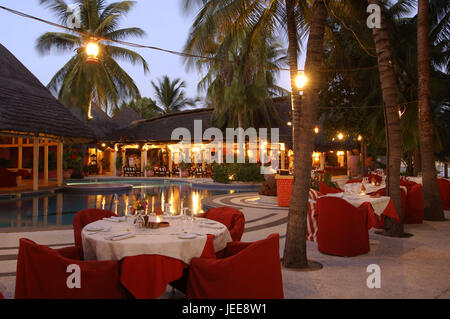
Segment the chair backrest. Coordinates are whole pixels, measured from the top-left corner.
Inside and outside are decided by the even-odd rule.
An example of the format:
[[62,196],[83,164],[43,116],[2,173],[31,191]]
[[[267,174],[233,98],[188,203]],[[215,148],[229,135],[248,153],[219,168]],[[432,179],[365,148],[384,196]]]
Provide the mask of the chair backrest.
[[85,209],[76,213],[73,220],[73,225],[75,245],[78,247],[82,248],[82,243],[81,232],[84,227],[89,224],[98,220],[109,217],[114,216],[114,213],[110,211],[101,209]]
[[[124,292],[120,285],[119,276],[119,263],[116,261],[83,261],[65,258],[55,250],[43,245],[39,245],[28,239],[21,238],[20,242],[17,266],[15,299],[29,298],[74,299],[124,298]],[[77,265],[79,268],[79,287],[69,287],[69,285],[77,283],[77,279],[74,279]]]
[[317,207],[319,212],[318,223],[318,237],[322,233],[326,232],[330,227],[335,228],[341,228],[342,231],[351,231],[352,228],[356,226],[365,228],[367,231],[367,214],[364,208],[359,208],[355,207],[342,198],[324,196],[317,199]]
[[326,184],[322,182],[320,182],[319,185],[319,190],[322,194],[337,193],[343,192],[342,190],[338,188],[334,188],[329,186]]
[[0,291],[0,299],[4,299],[4,297],[2,293]]
[[233,241],[240,241],[242,237],[244,231],[245,223],[245,218],[244,214],[240,211],[231,207],[219,207],[215,208],[210,208],[204,215],[204,217],[220,222],[225,225],[226,225],[229,231]]
[[190,268],[187,295],[188,298],[230,298],[247,299],[251,298],[258,299],[275,299],[284,298],[282,276],[279,249],[279,234],[273,234],[265,239],[248,244],[241,250],[230,256],[221,259],[201,258],[196,258],[192,259]]

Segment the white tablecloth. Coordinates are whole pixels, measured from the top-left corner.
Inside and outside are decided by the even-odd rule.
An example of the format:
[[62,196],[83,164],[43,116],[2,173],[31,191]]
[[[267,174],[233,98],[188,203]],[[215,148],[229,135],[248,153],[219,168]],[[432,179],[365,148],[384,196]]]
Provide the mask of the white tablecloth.
[[365,202],[367,202],[371,204],[374,210],[375,214],[379,216],[383,213],[390,201],[390,197],[386,196],[376,197],[372,197],[369,195],[357,195],[341,193],[337,193],[333,194],[329,194],[325,195],[325,196],[342,198],[355,207],[358,207]]
[[[192,258],[201,256],[206,242],[207,234],[215,234],[214,245],[215,251],[219,251],[225,248],[227,243],[232,241],[229,231],[223,224],[216,222],[216,225],[207,225],[203,222],[208,219],[202,218],[197,218],[195,223],[187,220],[175,219],[168,220],[171,226],[165,228],[151,229],[137,229],[132,222],[132,218],[128,218],[126,222],[119,223],[102,220],[97,221],[85,226],[82,231],[83,250],[85,260],[120,260],[125,257],[146,254],[157,254],[178,259],[189,265]],[[114,241],[105,239],[110,236],[120,234],[130,232],[135,235],[135,237]],[[111,228],[110,232],[100,232],[93,234],[85,229],[89,227],[101,227],[105,229]],[[198,234],[194,239],[181,239],[176,235],[183,232],[194,233]]]
[[[344,189],[346,193],[352,193],[359,194],[362,186],[362,183],[349,183],[344,185]],[[373,193],[377,191],[386,187],[385,183],[383,183],[378,186],[374,185],[370,183],[364,183],[365,189],[366,187],[365,193],[368,194]],[[400,186],[400,188],[407,192],[407,188],[404,186]]]
[[422,184],[422,177],[419,177],[409,176],[408,175],[407,180],[420,184]]

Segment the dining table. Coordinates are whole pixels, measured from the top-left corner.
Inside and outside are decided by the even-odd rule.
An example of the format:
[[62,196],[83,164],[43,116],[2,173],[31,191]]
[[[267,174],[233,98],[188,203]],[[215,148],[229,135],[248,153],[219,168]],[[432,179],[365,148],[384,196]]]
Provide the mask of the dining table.
[[399,222],[399,218],[392,200],[389,196],[376,196],[365,194],[358,194],[346,192],[339,193],[331,193],[323,196],[336,197],[343,199],[355,207],[359,208],[363,206],[366,208],[368,216],[368,229],[370,229],[376,225],[383,216],[389,217]]
[[232,239],[227,227],[219,222],[205,218],[195,218],[179,215],[168,215],[166,216],[149,216],[149,222],[154,225],[163,222],[167,227],[150,228],[142,227],[136,223],[136,216],[129,216],[105,218],[86,225],[82,231],[82,239],[84,260],[115,260],[121,262],[121,282],[135,298],[156,298],[164,292],[168,283],[180,278],[183,274],[183,270],[188,267],[192,259],[203,255],[208,239],[212,237],[214,253],[223,250]]

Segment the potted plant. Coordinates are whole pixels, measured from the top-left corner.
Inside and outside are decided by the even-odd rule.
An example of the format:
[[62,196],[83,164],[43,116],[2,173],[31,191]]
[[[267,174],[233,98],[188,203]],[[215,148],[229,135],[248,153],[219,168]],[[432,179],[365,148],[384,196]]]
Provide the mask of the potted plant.
[[179,164],[179,166],[181,177],[189,177],[189,170],[191,165],[188,163],[183,162],[185,161],[181,161]]

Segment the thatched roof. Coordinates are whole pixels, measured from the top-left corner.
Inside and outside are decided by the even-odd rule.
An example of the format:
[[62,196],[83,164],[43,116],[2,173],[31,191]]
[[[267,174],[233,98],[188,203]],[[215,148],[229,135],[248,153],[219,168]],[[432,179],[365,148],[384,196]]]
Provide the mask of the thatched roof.
[[64,105],[60,103],[38,79],[9,51],[0,43],[0,131],[12,132],[19,132],[31,136],[35,134],[44,134],[52,136],[75,138],[95,138],[94,133],[81,121],[76,118]]
[[191,138],[194,139],[194,120],[202,120],[202,135],[206,129],[212,127],[211,118],[213,108],[205,108],[203,109],[188,110],[153,118],[133,122],[130,126],[120,130],[121,141],[150,141],[167,142],[171,141],[171,132],[177,128],[187,128],[191,133]]
[[128,126],[133,122],[142,120],[141,116],[138,113],[128,106],[124,106],[126,107],[123,107],[117,112],[113,118],[113,119],[116,124],[118,128],[123,128]]
[[[96,139],[105,140],[110,139],[111,133],[118,127],[109,116],[95,104],[92,104],[91,109],[91,113],[92,119],[87,120],[87,125],[95,134]],[[86,115],[80,108],[72,106],[74,107],[70,107],[70,110],[74,116],[75,116],[81,121],[86,121]]]

